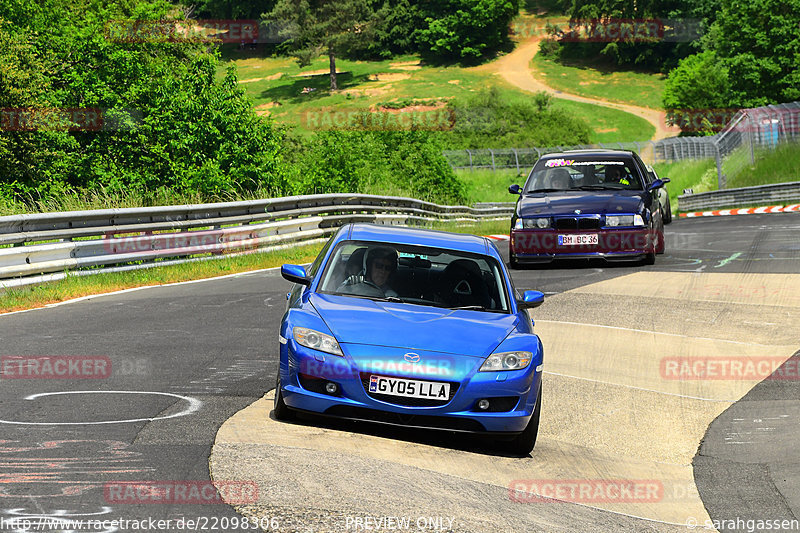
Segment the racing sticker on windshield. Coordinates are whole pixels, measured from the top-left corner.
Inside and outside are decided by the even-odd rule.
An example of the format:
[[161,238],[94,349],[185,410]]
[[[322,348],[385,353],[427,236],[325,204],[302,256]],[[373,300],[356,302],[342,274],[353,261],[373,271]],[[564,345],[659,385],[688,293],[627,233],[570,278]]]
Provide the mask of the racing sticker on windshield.
[[590,166],[601,165],[605,166],[612,165],[625,165],[625,163],[620,161],[577,161],[572,163],[572,166]]
[[549,160],[545,163],[545,167],[553,167],[570,166],[576,163],[574,160],[558,159]]

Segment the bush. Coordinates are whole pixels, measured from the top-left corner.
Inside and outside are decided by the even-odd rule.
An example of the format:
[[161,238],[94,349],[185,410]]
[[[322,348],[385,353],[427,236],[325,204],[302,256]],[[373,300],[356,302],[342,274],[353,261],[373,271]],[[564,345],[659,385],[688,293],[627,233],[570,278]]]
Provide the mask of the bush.
[[581,119],[565,111],[552,109],[550,105],[551,97],[545,93],[539,93],[529,96],[510,99],[497,88],[493,87],[481,91],[469,97],[452,101],[449,105],[455,119],[453,130],[439,134],[448,147],[453,149],[472,148],[496,148],[571,145],[584,144],[589,142],[591,131],[587,123]]
[[293,194],[356,192],[387,195],[403,195],[441,203],[461,203],[465,198],[464,188],[443,156],[441,145],[426,131],[376,131],[356,129],[322,131],[317,133],[308,141],[297,143],[288,159],[291,163],[290,173]]

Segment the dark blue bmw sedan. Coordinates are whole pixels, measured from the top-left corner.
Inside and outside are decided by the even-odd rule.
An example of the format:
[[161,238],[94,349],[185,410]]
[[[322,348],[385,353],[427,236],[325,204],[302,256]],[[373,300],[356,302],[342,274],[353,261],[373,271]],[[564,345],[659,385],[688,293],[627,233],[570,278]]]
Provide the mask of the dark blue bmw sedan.
[[489,239],[471,235],[370,224],[352,224],[341,228],[329,241],[307,271],[299,265],[283,265],[282,276],[294,284],[280,328],[280,362],[275,393],[274,414],[277,419],[290,419],[299,411],[373,422],[489,435],[496,438],[499,446],[524,456],[534,448],[539,425],[543,350],[527,310],[542,304],[544,295],[537,291],[526,291],[519,299],[498,250]]
[[654,178],[636,153],[628,151],[590,150],[577,150],[545,155],[537,161],[524,186],[512,185],[508,191],[519,196],[511,223],[510,242],[510,261],[512,268],[524,263],[548,262],[558,258],[574,259],[641,260],[648,264],[654,263],[656,254],[664,253],[662,208],[657,191],[670,180]]

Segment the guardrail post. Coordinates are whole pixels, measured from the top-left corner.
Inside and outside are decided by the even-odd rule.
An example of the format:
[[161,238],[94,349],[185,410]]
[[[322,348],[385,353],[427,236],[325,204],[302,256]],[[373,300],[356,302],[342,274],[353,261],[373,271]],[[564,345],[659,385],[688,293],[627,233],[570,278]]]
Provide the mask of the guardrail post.
[[517,171],[519,174],[520,170],[519,159],[517,150],[514,147],[513,152],[514,152],[516,165]]
[[722,190],[726,188],[726,182],[725,177],[722,171],[722,160],[718,143],[715,141],[714,145],[716,149],[715,156],[717,170],[718,176],[718,189]]
[[471,151],[468,149],[465,151],[468,153],[469,159],[470,171],[473,171],[473,159]]

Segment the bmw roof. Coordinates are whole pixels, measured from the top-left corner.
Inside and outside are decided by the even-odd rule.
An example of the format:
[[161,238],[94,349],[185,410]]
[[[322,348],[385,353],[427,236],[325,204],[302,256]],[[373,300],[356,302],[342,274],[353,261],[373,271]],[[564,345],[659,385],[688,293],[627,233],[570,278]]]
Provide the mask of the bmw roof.
[[575,155],[617,157],[632,156],[632,152],[629,150],[618,150],[597,148],[599,149],[590,149],[572,150],[543,154],[540,159],[555,157],[561,157]]
[[486,238],[468,234],[441,231],[426,229],[363,223],[354,223],[349,226],[349,230],[341,232],[338,240],[356,240],[384,242],[398,244],[421,245],[483,254],[487,254],[489,248]]

